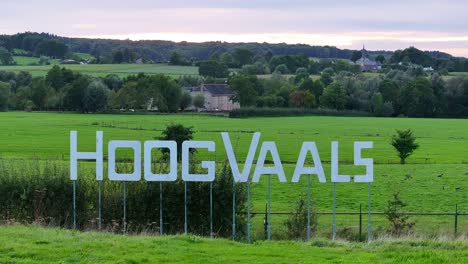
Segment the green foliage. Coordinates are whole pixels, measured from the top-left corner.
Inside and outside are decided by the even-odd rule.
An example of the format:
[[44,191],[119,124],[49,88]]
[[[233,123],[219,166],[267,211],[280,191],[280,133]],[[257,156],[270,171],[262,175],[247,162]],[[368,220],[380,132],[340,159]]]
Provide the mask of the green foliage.
[[8,83],[0,82],[0,111],[4,111],[8,110],[9,106],[10,90],[10,86]]
[[329,108],[339,110],[343,110],[345,106],[346,102],[346,92],[341,84],[337,82],[333,82],[333,83],[329,85],[325,88],[321,97],[320,98],[321,105]]
[[422,77],[418,77],[412,81],[402,89],[400,96],[400,102],[402,106],[402,112],[408,116],[415,117],[432,117],[436,115],[437,106],[436,98],[433,91],[431,82],[426,78]]
[[11,54],[8,50],[3,47],[0,46],[0,65],[10,65],[14,64],[14,62],[13,58]]
[[[293,215],[292,213],[284,223],[287,229],[287,234],[289,239],[307,239],[308,212],[307,203],[307,199],[303,197],[296,202],[296,207]],[[316,231],[317,227],[317,216],[315,208],[311,204],[310,217],[310,224],[311,236],[313,236]]]
[[408,205],[402,201],[400,197],[400,192],[394,192],[392,196],[393,199],[388,201],[387,206],[384,212],[385,216],[389,220],[391,224],[391,229],[388,231],[394,236],[398,236],[402,235],[405,230],[410,231],[414,227],[415,223],[408,221],[410,216],[405,215],[403,210]]
[[256,76],[239,74],[230,78],[228,82],[231,89],[236,92],[236,95],[231,99],[235,102],[239,102],[242,107],[255,105],[258,96],[262,94],[262,90],[263,88],[259,80]]
[[192,98],[190,93],[186,91],[183,91],[181,97],[179,106],[182,111],[183,111],[192,105]]
[[109,93],[110,91],[106,85],[102,81],[98,80],[94,80],[89,84],[84,93],[84,97],[82,98],[84,110],[82,111],[86,112],[98,112],[102,111],[106,109]]
[[198,94],[196,95],[195,95],[193,99],[193,103],[194,107],[196,107],[198,109],[203,109],[205,106],[205,96],[202,94]]
[[290,72],[290,71],[287,66],[286,64],[281,64],[276,66],[274,72],[280,74],[289,74]]
[[[185,141],[192,140],[193,138],[194,130],[193,132],[193,127],[186,127],[181,124],[171,124],[167,126],[166,127],[164,131],[163,130],[161,137],[158,139],[162,140],[166,140],[175,141],[177,144],[177,157],[180,162],[182,155],[182,143]],[[164,149],[160,150],[165,154],[169,153],[169,149],[164,148]],[[190,149],[191,153],[195,153],[195,149]]]
[[399,159],[400,157],[400,162],[401,164],[405,164],[406,159],[417,149],[419,148],[419,144],[415,142],[416,140],[411,129],[406,129],[408,130],[396,130],[397,134],[393,135],[392,138],[391,144],[398,153]]
[[[73,219],[72,214],[72,191],[68,168],[63,161],[52,161],[42,162],[38,160],[28,161],[8,161],[0,158],[0,197],[2,201],[0,205],[0,217],[2,221],[27,224],[34,223],[49,226],[71,228]],[[127,219],[129,232],[159,232],[159,201],[160,193],[159,184],[154,184],[143,182],[127,183]],[[236,192],[236,210],[242,211],[246,200],[244,187],[240,185],[233,189],[232,184],[233,179],[226,168],[221,168],[216,172],[217,177],[213,184],[213,194],[216,198],[213,202],[213,223],[217,236],[226,237],[231,235],[231,227],[232,193]],[[96,197],[98,190],[93,170],[80,170],[76,190],[77,204],[76,209],[78,218],[77,227],[82,230],[97,229],[96,215],[97,211]],[[174,182],[163,183],[163,214],[165,226],[164,230],[165,234],[177,234],[183,232],[184,212],[184,183],[180,180]],[[189,232],[196,234],[208,236],[209,223],[206,195],[209,190],[209,183],[191,182],[188,187],[189,219]],[[112,232],[122,232],[122,184],[117,182],[103,181],[102,212],[103,229]],[[238,235],[242,235],[245,228],[245,215],[238,215],[237,220]],[[153,166],[155,170],[166,172],[167,166],[165,160],[156,160]],[[130,170],[133,165],[120,160],[117,169],[123,171]],[[193,173],[201,172],[197,165],[192,168]]]
[[36,56],[40,56],[42,55],[54,58],[64,58],[68,51],[68,46],[63,43],[59,41],[53,40],[44,40],[38,43],[36,47],[34,52]]
[[206,77],[221,78],[225,78],[227,77],[229,72],[228,69],[227,65],[224,64],[217,61],[211,60],[209,61],[205,61],[200,63],[199,68],[199,74],[202,76]]
[[253,56],[253,52],[247,49],[242,48],[238,48],[234,50],[233,57],[235,63],[240,67],[244,66],[244,65],[252,63]]

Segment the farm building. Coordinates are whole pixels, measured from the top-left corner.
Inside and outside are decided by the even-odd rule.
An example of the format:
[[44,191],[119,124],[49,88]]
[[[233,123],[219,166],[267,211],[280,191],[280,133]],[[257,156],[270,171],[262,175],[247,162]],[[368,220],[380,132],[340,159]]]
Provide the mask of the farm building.
[[381,69],[381,65],[380,63],[370,59],[367,55],[367,53],[364,46],[363,45],[362,54],[362,55],[360,59],[356,61],[356,64],[360,66],[362,72],[377,72]]
[[232,97],[236,94],[231,90],[227,84],[203,84],[193,87],[184,87],[191,94],[192,98],[198,94],[203,94],[205,98],[205,105],[204,110],[209,111],[229,111],[240,108],[239,103],[232,101]]

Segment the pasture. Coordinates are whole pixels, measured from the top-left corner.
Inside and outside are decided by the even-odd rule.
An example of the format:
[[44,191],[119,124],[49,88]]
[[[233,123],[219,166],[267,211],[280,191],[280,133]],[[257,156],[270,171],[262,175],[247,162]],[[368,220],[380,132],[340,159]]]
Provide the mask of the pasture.
[[[115,74],[121,77],[124,77],[133,74],[143,73],[150,74],[155,74],[160,73],[175,77],[183,75],[198,75],[198,67],[190,66],[175,66],[164,64],[91,64],[85,65],[70,64],[66,65],[60,65],[60,66],[89,75],[97,77],[103,77],[109,74]],[[54,66],[52,65],[44,65],[40,66],[28,65],[27,64],[36,62],[38,58],[19,57],[20,58],[18,65],[12,66],[0,66],[0,71],[11,71],[15,72],[26,71],[31,73],[34,77],[39,76],[45,76],[49,70]]]
[[[216,160],[220,166],[226,159],[220,131],[230,132],[230,137],[241,167],[245,159],[253,132],[257,131],[262,133],[260,141],[275,141],[289,182],[303,141],[315,141],[326,173],[328,183],[319,183],[315,176],[312,177],[312,195],[315,208],[321,212],[330,212],[332,203],[330,176],[330,141],[339,141],[340,174],[363,174],[365,169],[353,166],[353,141],[374,141],[374,148],[363,152],[363,157],[373,157],[375,165],[374,182],[372,186],[373,201],[372,208],[373,212],[382,212],[394,191],[400,191],[402,200],[409,205],[404,211],[415,212],[443,212],[454,213],[457,204],[460,212],[468,212],[468,135],[468,124],[465,120],[443,119],[378,118],[336,117],[298,117],[233,119],[195,114],[164,115],[148,114],[101,114],[91,115],[67,113],[36,113],[10,112],[0,114],[0,156],[5,159],[20,160],[41,159],[63,160],[66,165],[69,152],[69,130],[78,130],[78,151],[95,151],[95,131],[104,130],[104,152],[106,157],[106,142],[119,139],[144,141],[159,137],[167,124],[180,123],[195,128],[195,140],[212,140],[216,142],[216,154],[200,150],[198,160]],[[306,176],[298,183],[279,183],[273,174],[272,179],[272,212],[293,212],[296,203],[306,192]],[[367,184],[337,184],[337,210],[341,212],[358,212],[361,204],[365,212],[367,205]],[[398,164],[399,160],[389,143],[395,129],[413,128],[421,146],[409,160],[407,165]],[[425,216],[412,218],[416,223],[415,229],[430,236],[437,236],[442,233],[453,232],[453,216]],[[261,213],[265,211],[267,177],[263,176],[259,183],[252,184],[252,210]],[[287,217],[272,215],[273,238],[281,238],[285,227],[281,224]],[[358,216],[338,216],[338,227],[349,227],[356,231],[358,227]],[[331,216],[322,214],[318,219],[320,235],[328,237],[330,231]],[[253,236],[261,239],[263,214],[257,214],[253,219]],[[374,215],[373,220],[375,228],[381,231],[388,227],[388,222],[383,215]],[[458,225],[461,232],[468,233],[468,216],[460,216]],[[85,178],[93,180],[94,163],[81,162],[87,170]],[[126,158],[130,153],[118,152],[118,158]],[[132,188],[131,182],[128,187],[130,192]]]

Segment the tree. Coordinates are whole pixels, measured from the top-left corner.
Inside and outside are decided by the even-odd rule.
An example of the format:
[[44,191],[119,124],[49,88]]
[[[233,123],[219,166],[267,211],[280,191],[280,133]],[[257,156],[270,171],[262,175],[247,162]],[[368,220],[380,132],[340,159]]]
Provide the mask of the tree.
[[4,82],[0,82],[0,111],[4,111],[8,110],[10,94],[10,86],[9,84]]
[[3,65],[11,65],[15,63],[11,54],[8,50],[3,47],[0,46],[0,64]]
[[[162,133],[161,137],[158,138],[161,140],[166,140],[175,141],[177,144],[177,156],[179,162],[181,160],[182,152],[182,145],[184,141],[192,140],[193,138],[194,130],[193,132],[193,127],[186,127],[181,124],[171,124],[166,127],[166,128]],[[161,149],[161,151],[164,155],[165,154],[169,153],[169,149],[165,148]],[[197,150],[194,149],[190,149],[190,152],[193,153]]]
[[192,103],[192,98],[189,92],[185,91],[183,91],[181,96],[179,108],[183,111],[189,107]]
[[236,95],[232,98],[234,102],[239,102],[242,107],[247,106],[251,106],[255,105],[258,96],[261,96],[263,88],[257,76],[253,75],[247,75],[239,74],[232,77],[229,81],[229,86],[232,90],[236,92]]
[[197,107],[197,110],[202,109],[205,107],[205,96],[202,94],[198,94],[194,96],[193,100],[193,104],[196,109]]
[[174,65],[183,65],[183,60],[181,56],[178,52],[175,51],[171,53],[169,64]]
[[419,117],[433,117],[437,112],[437,100],[435,96],[433,91],[431,82],[427,78],[423,77],[418,77],[409,83],[402,89],[399,100],[402,105],[402,112],[408,116]]
[[276,67],[274,71],[275,73],[282,74],[289,74],[290,72],[286,64],[281,64],[277,66]]
[[62,88],[65,84],[63,77],[62,71],[58,65],[54,65],[47,73],[45,80],[47,84],[54,88],[56,90],[58,90]]
[[311,108],[315,106],[315,98],[313,94],[309,91],[307,89],[306,91],[300,90],[296,90],[290,94],[290,105],[295,107],[302,108]]
[[408,222],[408,216],[403,215],[402,209],[408,205],[402,201],[400,197],[400,192],[393,192],[393,199],[388,201],[387,206],[384,212],[385,216],[391,223],[391,228],[390,233],[396,236],[400,236],[405,229],[410,229],[414,226],[414,222]]
[[395,149],[398,153],[398,155],[400,159],[400,164],[405,164],[406,159],[417,149],[419,148],[419,144],[415,142],[416,139],[413,134],[413,131],[409,129],[405,130],[396,130],[397,134],[393,135],[392,138],[391,144]]
[[384,56],[382,55],[378,55],[375,59],[375,61],[380,63],[383,64],[384,64],[385,60],[386,60]]
[[252,62],[253,54],[250,50],[241,48],[238,48],[237,50],[236,48],[233,54],[233,58],[239,68],[246,64],[250,64]]
[[31,99],[34,104],[37,108],[41,110],[46,106],[47,98],[48,93],[50,88],[43,79],[34,79],[30,86],[31,88]]
[[323,92],[322,96],[320,98],[320,102],[321,106],[324,106],[333,109],[341,110],[344,109],[346,102],[346,92],[342,85],[341,84],[337,82],[333,82],[333,83],[326,87]]
[[199,70],[199,74],[205,77],[221,78],[225,78],[227,77],[229,73],[227,65],[224,64],[217,61],[211,60],[209,61],[205,61],[200,63]]
[[322,72],[320,79],[321,82],[326,86],[330,85],[333,81],[333,78],[331,74],[327,72],[323,71],[325,72]]
[[350,60],[354,62],[354,63],[362,57],[362,52],[357,50],[353,51],[350,59],[352,59]]
[[93,80],[88,86],[84,93],[84,97],[82,98],[84,110],[86,112],[97,112],[101,111],[105,109],[107,105],[107,101],[110,90],[108,88],[102,81],[98,80]]

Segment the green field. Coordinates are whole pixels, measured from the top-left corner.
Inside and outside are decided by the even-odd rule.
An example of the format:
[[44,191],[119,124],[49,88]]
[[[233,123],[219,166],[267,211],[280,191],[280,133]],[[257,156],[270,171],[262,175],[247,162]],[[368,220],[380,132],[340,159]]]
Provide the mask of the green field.
[[307,243],[299,242],[257,242],[253,244],[248,244],[219,239],[212,240],[193,236],[171,236],[159,237],[137,236],[123,236],[92,232],[78,232],[55,229],[48,229],[33,227],[13,226],[15,227],[0,227],[0,263],[207,263],[338,263],[466,263],[468,259],[468,244],[462,241],[456,242],[421,241],[376,241],[370,244],[335,242],[316,240]]
[[[262,132],[261,141],[275,141],[285,168],[287,179],[291,179],[298,153],[303,141],[316,141],[328,182],[330,179],[330,141],[339,141],[340,174],[364,174],[364,168],[353,166],[353,141],[374,141],[374,149],[364,151],[364,157],[373,157],[375,164],[375,181],[372,185],[373,200],[372,211],[383,211],[393,192],[399,190],[404,201],[408,204],[407,212],[454,212],[457,204],[460,212],[468,212],[468,135],[468,124],[466,120],[444,119],[322,117],[298,117],[233,119],[193,114],[175,115],[146,115],[142,114],[122,115],[100,114],[90,115],[63,113],[36,113],[10,112],[0,114],[0,156],[7,159],[68,159],[69,149],[69,130],[78,130],[79,151],[94,151],[95,131],[104,130],[104,141],[120,139],[146,141],[159,136],[166,125],[175,122],[194,127],[196,140],[214,140],[216,144],[216,154],[199,151],[199,159],[214,160],[221,164],[225,157],[220,131],[228,131],[241,164],[245,158],[253,131]],[[280,183],[272,176],[272,212],[292,212],[295,202],[307,191],[305,178],[299,183]],[[343,212],[349,211],[358,212],[361,203],[365,211],[367,204],[367,184],[337,184],[337,210]],[[395,129],[413,128],[421,146],[405,165],[398,165],[399,160],[389,143]],[[454,216],[421,216],[412,218],[416,223],[416,230],[432,236],[437,236],[443,233],[453,234]],[[323,212],[331,211],[331,183],[320,183],[313,177],[313,200],[317,209]],[[264,176],[259,183],[252,184],[252,210],[263,212],[265,207],[267,177]],[[358,227],[358,216],[338,216],[338,227],[350,227],[356,231]],[[274,215],[272,219],[274,238],[281,238],[284,230],[282,223],[287,217]],[[319,216],[319,233],[328,238],[331,220],[329,215]],[[373,220],[375,230],[383,230],[389,226],[383,215],[374,215]],[[262,214],[253,218],[254,237],[262,237]],[[459,216],[459,233],[468,233],[468,216]],[[93,165],[84,162],[85,167],[90,166],[88,177],[92,178]]]
[[[143,73],[152,74],[161,73],[175,77],[183,75],[198,75],[198,67],[186,66],[175,66],[163,64],[99,64],[77,65],[71,64],[73,65],[60,65],[69,69],[93,76],[102,77],[111,74],[115,74],[121,77],[124,77],[132,74]],[[21,57],[23,61],[20,61],[22,65],[14,66],[0,66],[0,71],[11,71],[16,72],[25,71],[29,72],[34,76],[45,76],[53,65],[33,66],[23,65],[30,62],[26,63],[26,58],[32,62],[35,58]]]

